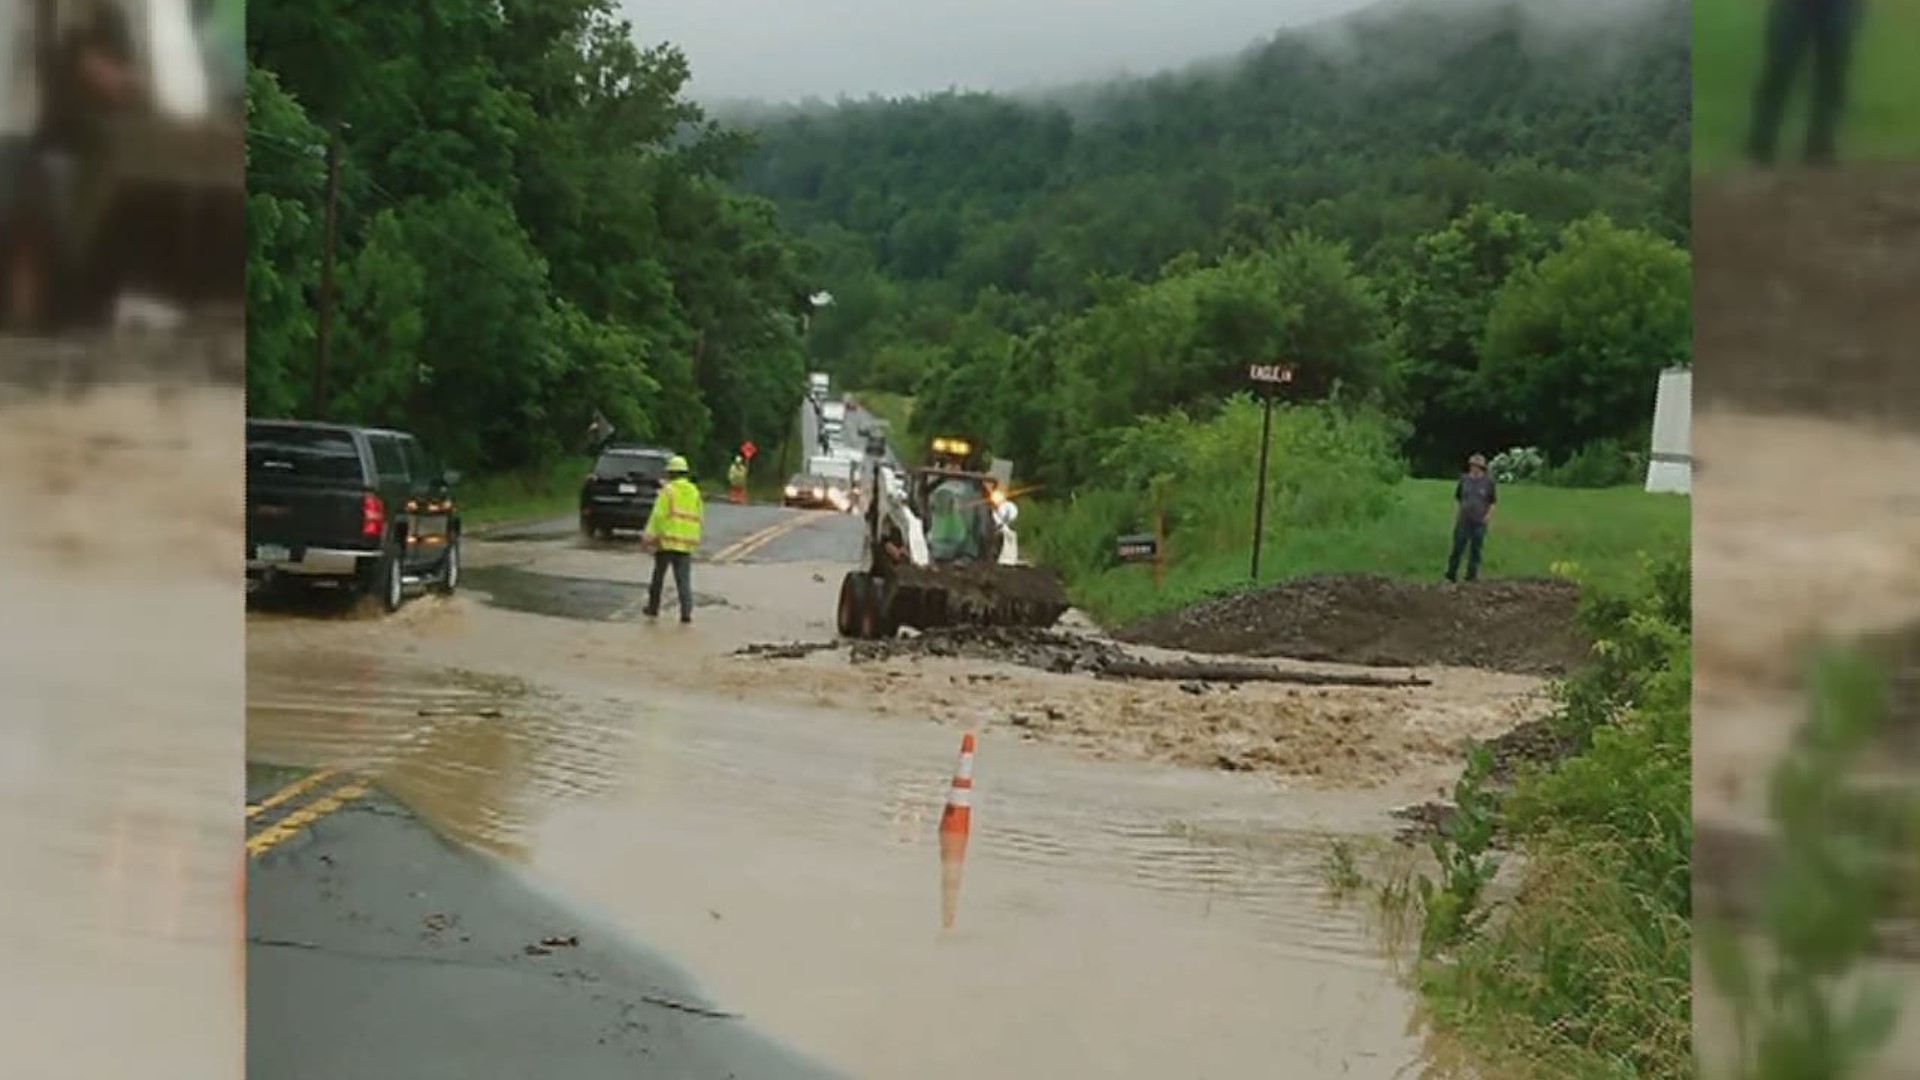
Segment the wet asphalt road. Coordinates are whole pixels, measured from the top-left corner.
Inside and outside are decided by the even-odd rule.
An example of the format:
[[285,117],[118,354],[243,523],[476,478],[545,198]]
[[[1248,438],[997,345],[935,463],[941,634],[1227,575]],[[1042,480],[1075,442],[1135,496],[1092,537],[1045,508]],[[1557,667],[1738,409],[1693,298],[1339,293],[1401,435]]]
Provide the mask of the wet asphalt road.
[[[507,550],[509,558],[485,563],[470,559],[465,570],[465,588],[486,595],[491,606],[551,617],[598,621],[633,621],[644,607],[653,558],[632,534],[618,534],[608,541],[581,538],[573,518],[558,518],[477,533],[475,538]],[[705,573],[716,565],[823,564],[852,566],[861,553],[861,518],[845,513],[717,502],[708,505],[703,541],[693,574],[696,611],[728,603],[708,586]],[[543,565],[556,547],[579,553],[582,570],[557,573]],[[674,588],[669,577],[662,606],[672,610]],[[524,545],[530,557],[519,561],[510,556],[517,545]]]
[[[251,766],[248,772],[248,1074],[289,1080],[388,1077],[513,1080],[529,1077],[810,1078],[836,1076],[757,1033],[746,1019],[703,997],[690,976],[667,959],[532,887],[520,870],[441,838],[403,804],[350,776]],[[507,563],[471,568],[466,580],[500,606],[571,619],[632,619],[645,597],[632,579],[651,561],[633,536],[589,541],[571,516],[476,532],[492,545],[574,546],[619,577],[565,577]],[[850,562],[860,553],[859,519],[849,514],[710,502],[701,563]]]
[[711,1080],[734,1077],[823,1078],[835,1076],[754,1032],[745,1018],[704,997],[688,975],[668,960],[614,934],[586,915],[540,893],[490,857],[441,840],[404,806],[344,775],[258,768],[248,770],[247,1075],[284,1080],[405,1077],[415,1080],[654,1077]]
[[[859,556],[861,524],[858,516],[822,510],[801,510],[766,504],[740,506],[717,500],[708,501],[699,560],[741,563],[851,561]],[[515,524],[475,531],[474,538],[497,544],[573,542],[583,549],[630,554],[643,560],[650,558],[640,545],[638,534],[618,533],[610,540],[592,541],[580,536],[576,518],[569,516],[536,522]]]

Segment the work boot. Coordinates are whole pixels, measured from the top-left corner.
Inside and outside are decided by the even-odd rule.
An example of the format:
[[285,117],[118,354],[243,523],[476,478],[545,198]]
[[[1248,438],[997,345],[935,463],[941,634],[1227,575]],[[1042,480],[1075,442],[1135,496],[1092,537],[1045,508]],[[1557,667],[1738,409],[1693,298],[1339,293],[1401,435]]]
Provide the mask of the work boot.
[[657,608],[650,607],[643,609],[643,616],[649,620],[654,620],[658,618],[659,613]]

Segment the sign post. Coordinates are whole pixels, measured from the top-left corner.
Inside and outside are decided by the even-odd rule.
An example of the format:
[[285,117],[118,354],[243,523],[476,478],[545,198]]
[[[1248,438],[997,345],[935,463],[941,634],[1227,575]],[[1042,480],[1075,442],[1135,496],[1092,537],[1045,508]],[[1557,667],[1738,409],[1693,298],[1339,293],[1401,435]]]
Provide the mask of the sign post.
[[1294,367],[1289,364],[1254,364],[1248,368],[1249,379],[1264,386],[1264,414],[1257,487],[1250,574],[1253,581],[1258,581],[1264,524],[1264,510],[1269,462],[1271,425],[1276,390],[1278,386],[1292,382]]
[[1164,588],[1165,570],[1165,535],[1164,512],[1156,509],[1154,530],[1155,552],[1153,564],[1155,585],[1156,589]]

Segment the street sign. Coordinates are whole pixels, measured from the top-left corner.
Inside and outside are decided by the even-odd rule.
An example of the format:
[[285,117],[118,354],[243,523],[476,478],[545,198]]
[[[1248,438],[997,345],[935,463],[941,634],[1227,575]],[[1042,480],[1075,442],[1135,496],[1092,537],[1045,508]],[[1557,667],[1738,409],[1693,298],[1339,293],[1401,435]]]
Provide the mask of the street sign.
[[741,445],[740,452],[743,457],[750,459],[757,453],[757,447],[753,442],[747,441]]
[[1120,536],[1117,541],[1117,555],[1123,562],[1141,562],[1154,560],[1158,555],[1158,540],[1154,534],[1131,534]]
[[1273,409],[1278,386],[1292,382],[1294,366],[1290,364],[1255,364],[1249,366],[1248,373],[1252,381],[1266,384],[1267,388],[1263,394],[1264,408],[1252,548],[1251,579],[1258,581],[1264,521]]

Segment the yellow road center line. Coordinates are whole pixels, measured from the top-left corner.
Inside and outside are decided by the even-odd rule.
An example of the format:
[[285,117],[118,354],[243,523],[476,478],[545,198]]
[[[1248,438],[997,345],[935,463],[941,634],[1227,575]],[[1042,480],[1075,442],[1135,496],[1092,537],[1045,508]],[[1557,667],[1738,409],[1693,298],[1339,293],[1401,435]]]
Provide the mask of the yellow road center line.
[[338,770],[333,768],[325,768],[309,774],[285,786],[264,798],[259,803],[247,805],[246,818],[250,820],[262,813],[295,797],[315,786],[325,782],[338,774]]
[[800,529],[815,520],[816,515],[804,513],[745,541],[723,559],[716,557],[716,562],[737,562],[761,550],[776,540]]
[[300,832],[304,828],[367,793],[370,789],[366,782],[354,781],[334,790],[331,794],[307,804],[279,821],[247,838],[246,846],[249,857],[257,857]]
[[[758,530],[720,549],[707,561],[712,564],[726,564],[735,562],[762,549],[774,541],[808,524],[815,519],[816,515],[802,513]],[[607,617],[607,622],[629,622],[645,608],[650,582],[644,581],[640,583],[640,595]]]
[[786,527],[790,524],[790,520],[781,520],[751,533],[720,549],[711,557],[710,562],[724,562],[734,557],[738,551],[746,548]]

